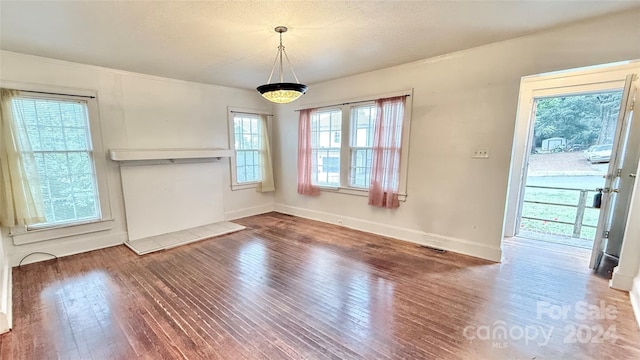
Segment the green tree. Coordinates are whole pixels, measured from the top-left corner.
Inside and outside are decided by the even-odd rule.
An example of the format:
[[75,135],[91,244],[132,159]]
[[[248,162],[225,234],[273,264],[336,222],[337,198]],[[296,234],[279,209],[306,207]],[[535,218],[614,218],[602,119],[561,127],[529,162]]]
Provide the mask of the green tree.
[[569,146],[578,144],[586,146],[597,144],[603,144],[612,143],[622,95],[620,91],[612,92],[537,99],[536,104],[536,115],[534,129],[534,143],[536,147],[540,147],[544,139],[555,137],[561,137],[566,139]]

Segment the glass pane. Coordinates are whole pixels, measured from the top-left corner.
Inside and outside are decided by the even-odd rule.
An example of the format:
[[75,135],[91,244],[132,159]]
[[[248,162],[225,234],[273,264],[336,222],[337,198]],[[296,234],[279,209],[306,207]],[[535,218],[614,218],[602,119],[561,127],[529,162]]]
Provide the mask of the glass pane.
[[64,136],[66,143],[66,150],[89,150],[87,136],[85,129],[79,128],[64,128]]
[[65,146],[64,135],[61,127],[44,126],[40,128],[41,142],[42,150],[54,151],[57,150],[65,150]]
[[258,151],[254,151],[253,154],[254,159],[254,163],[255,165],[260,167],[262,162],[260,156],[260,152]]
[[51,200],[47,197],[45,197],[44,201],[45,213],[45,217],[48,219],[54,219],[53,212],[52,204]]
[[85,175],[76,175],[72,177],[73,183],[73,189],[74,193],[94,193],[94,180],[92,175],[87,174]]
[[334,150],[327,150],[317,151],[316,170],[317,183],[321,185],[336,186],[340,186],[340,149]]
[[258,119],[254,117],[254,118],[251,119],[251,126],[252,128],[251,133],[253,134],[257,134],[259,130],[259,128]]
[[364,147],[369,146],[370,142],[368,138],[368,136],[369,132],[367,128],[358,128],[360,129],[356,129],[356,142],[355,146],[360,147]]
[[65,153],[43,153],[44,163],[44,173],[48,178],[53,179],[69,176],[69,170],[67,166],[67,159]]
[[234,133],[235,140],[234,138],[235,143],[234,144],[234,148],[237,150],[243,149],[242,143],[243,145],[242,136],[240,133],[236,133],[235,135]]
[[38,124],[37,115],[34,101],[23,99],[14,100],[14,106],[16,106],[21,110],[23,117],[24,125],[28,127],[29,126],[37,126]]
[[255,167],[253,166],[248,166],[244,169],[246,169],[246,181],[248,182],[255,181],[255,170],[254,172]]
[[332,137],[333,135],[332,147],[339,147],[341,143],[341,135],[340,131],[334,131]]
[[351,168],[350,185],[356,187],[369,188],[372,159],[372,149],[356,149],[352,151],[351,164]]
[[237,152],[236,153],[236,165],[239,167],[243,166],[246,164],[245,157],[245,152],[243,151],[239,151]]
[[83,110],[80,104],[74,103],[60,103],[60,108],[62,123],[63,126],[68,127],[76,127],[83,128],[85,127]]
[[34,151],[38,151],[42,150],[42,146],[41,144],[39,132],[39,128],[35,125],[30,125],[25,127],[27,138],[28,138],[31,145],[32,150]]
[[314,184],[318,184],[318,173],[317,169],[318,165],[318,151],[316,150],[312,150],[311,154],[312,164],[312,183]]
[[324,131],[331,130],[331,114],[329,113],[320,113],[319,118],[319,129],[320,131]]
[[57,112],[51,108],[55,107],[57,111],[59,109],[58,104],[51,101],[35,101],[35,110],[37,114],[39,125],[57,126],[61,126],[62,124],[60,116],[56,116],[52,113]]
[[352,177],[352,182],[351,186],[364,188],[368,187],[367,180],[367,176],[365,172],[364,172],[362,168],[354,168],[353,174]]
[[330,148],[331,146],[331,142],[330,135],[331,133],[327,131],[324,131],[319,133],[319,139],[318,144],[320,148]]
[[250,119],[246,118],[242,118],[242,133],[245,134],[249,134],[251,131],[251,126]]
[[55,178],[48,178],[48,186],[49,192],[51,199],[65,199],[72,195],[73,190],[70,177],[59,177]]
[[251,149],[260,149],[260,136],[257,134],[252,134],[251,139]]
[[68,163],[71,174],[81,174],[88,175],[92,177],[92,165],[90,157],[88,153],[84,152],[79,152],[75,153],[68,153]]
[[248,166],[252,166],[255,164],[254,161],[253,152],[251,151],[246,151],[245,154],[245,165]]
[[238,183],[242,183],[247,181],[246,178],[245,167],[243,166],[237,166],[237,181]]
[[75,199],[77,218],[91,218],[96,216],[97,212],[96,202],[94,197],[90,194],[89,196],[76,196]]
[[53,204],[54,222],[64,222],[76,219],[73,201],[72,199],[58,199],[53,200]]

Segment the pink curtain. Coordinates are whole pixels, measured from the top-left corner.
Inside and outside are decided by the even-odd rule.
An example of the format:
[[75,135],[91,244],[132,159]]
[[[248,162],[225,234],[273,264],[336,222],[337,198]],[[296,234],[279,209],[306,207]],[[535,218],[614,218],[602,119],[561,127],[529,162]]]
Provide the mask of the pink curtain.
[[299,194],[314,196],[319,195],[319,187],[312,184],[312,170],[313,163],[312,154],[311,131],[311,114],[316,109],[306,109],[300,111],[298,134],[298,153],[297,176],[297,190]]
[[399,200],[398,195],[400,171],[400,164],[402,137],[402,127],[405,104],[405,96],[376,100],[377,114],[374,132],[371,181],[369,191],[369,205],[386,208],[399,208]]

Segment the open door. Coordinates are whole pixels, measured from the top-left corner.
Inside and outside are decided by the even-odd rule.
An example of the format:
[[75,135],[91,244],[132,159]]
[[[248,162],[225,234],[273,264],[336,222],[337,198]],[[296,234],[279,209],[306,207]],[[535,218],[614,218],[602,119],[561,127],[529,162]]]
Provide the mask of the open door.
[[[634,180],[636,169],[634,168],[632,173],[623,168],[637,165],[637,157],[635,163],[624,159],[633,156],[637,156],[636,151],[638,139],[631,138],[630,134],[637,134],[637,129],[640,125],[638,121],[633,121],[633,110],[634,98],[639,96],[635,85],[637,76],[634,74],[626,76],[623,95],[616,128],[611,157],[606,175],[604,188],[601,189],[602,193],[600,212],[590,263],[590,268],[597,270],[604,255],[606,245],[614,223],[619,227],[620,221],[614,221],[627,216],[627,206],[616,206],[616,202],[629,199],[631,195],[632,187],[623,185],[627,182]],[[624,231],[624,225],[622,225],[621,231]]]

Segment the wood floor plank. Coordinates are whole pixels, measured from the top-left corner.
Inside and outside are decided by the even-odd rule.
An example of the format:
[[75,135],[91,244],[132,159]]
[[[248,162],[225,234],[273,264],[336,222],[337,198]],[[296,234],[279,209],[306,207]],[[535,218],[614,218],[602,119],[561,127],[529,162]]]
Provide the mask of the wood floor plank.
[[[409,243],[274,212],[236,221],[247,230],[140,257],[120,246],[15,268],[13,272],[14,329],[0,338],[0,358],[10,359],[412,359],[640,359],[640,332],[631,310],[628,294],[608,288],[607,281],[588,270],[588,250],[521,239],[505,240],[502,264],[456,254],[438,252]],[[615,308],[616,314],[609,318],[579,318],[576,306],[601,306]],[[547,330],[552,334],[543,345],[541,335],[534,338],[501,337],[500,327],[512,331]],[[552,318],[548,310],[564,306],[571,310],[564,317]],[[611,329],[616,338],[603,340],[594,335],[601,329]],[[481,328],[496,336],[482,338]]]

